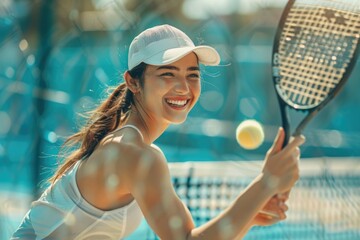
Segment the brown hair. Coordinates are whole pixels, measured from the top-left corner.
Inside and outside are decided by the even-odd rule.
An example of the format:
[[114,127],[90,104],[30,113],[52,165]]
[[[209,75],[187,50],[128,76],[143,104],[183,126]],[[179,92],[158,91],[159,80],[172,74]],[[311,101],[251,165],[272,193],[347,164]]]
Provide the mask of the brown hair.
[[[104,101],[95,109],[89,112],[89,116],[86,124],[82,127],[80,131],[70,136],[62,145],[61,150],[66,156],[63,164],[60,165],[53,176],[48,180],[53,184],[58,178],[62,176],[64,172],[72,166],[78,161],[88,158],[93,152],[100,141],[109,133],[114,130],[126,120],[129,115],[129,111],[134,104],[134,97],[132,92],[127,88],[126,83],[122,83],[117,87],[115,88],[108,98]],[[140,86],[144,87],[144,74],[147,64],[142,63],[128,71],[131,77],[139,80]],[[72,148],[77,145],[80,147],[74,149]]]

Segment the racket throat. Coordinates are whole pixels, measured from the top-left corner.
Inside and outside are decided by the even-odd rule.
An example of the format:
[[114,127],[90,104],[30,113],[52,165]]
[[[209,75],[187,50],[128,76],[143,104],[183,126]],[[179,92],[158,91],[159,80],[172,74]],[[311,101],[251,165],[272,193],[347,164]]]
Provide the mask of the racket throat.
[[299,124],[292,135],[294,136],[298,136],[302,134],[302,132],[307,124],[313,119],[315,115],[319,112],[321,108],[317,108],[319,109],[315,109],[315,110],[310,112]]

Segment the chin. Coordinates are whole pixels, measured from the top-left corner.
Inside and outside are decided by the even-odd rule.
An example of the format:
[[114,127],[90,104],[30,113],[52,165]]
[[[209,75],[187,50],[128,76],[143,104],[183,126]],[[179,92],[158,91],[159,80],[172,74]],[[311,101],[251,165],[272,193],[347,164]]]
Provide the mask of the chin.
[[172,124],[177,125],[181,124],[185,122],[187,118],[187,116],[183,117],[173,118],[169,119],[169,122]]
[[175,125],[179,125],[185,122],[186,119],[182,121],[178,121],[174,122],[173,120],[172,124]]

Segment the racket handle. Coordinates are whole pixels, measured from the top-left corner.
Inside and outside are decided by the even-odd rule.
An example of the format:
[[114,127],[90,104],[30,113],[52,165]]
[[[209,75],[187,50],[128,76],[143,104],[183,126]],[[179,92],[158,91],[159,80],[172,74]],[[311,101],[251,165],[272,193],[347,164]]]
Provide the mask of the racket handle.
[[290,130],[290,125],[287,119],[288,119],[286,116],[286,119],[283,119],[282,124],[282,126],[284,130],[285,136],[282,148],[283,148],[289,143],[290,135],[291,135]]
[[285,138],[283,143],[282,148],[286,147],[286,146],[289,142],[290,137],[285,130]]
[[290,134],[291,129],[290,128],[288,112],[286,110],[286,104],[280,100],[280,96],[279,98],[280,104],[280,111],[282,123],[282,125],[285,135],[285,137],[282,148],[283,148],[288,144],[290,137],[291,132]]

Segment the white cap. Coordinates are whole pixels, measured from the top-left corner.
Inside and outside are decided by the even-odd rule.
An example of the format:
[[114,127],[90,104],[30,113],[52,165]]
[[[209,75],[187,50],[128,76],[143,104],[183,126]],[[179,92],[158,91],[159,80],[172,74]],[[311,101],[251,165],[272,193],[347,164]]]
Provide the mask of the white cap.
[[143,62],[147,64],[159,66],[170,64],[180,59],[192,51],[197,55],[199,62],[205,65],[218,65],[220,62],[220,57],[217,51],[213,48],[209,46],[195,46],[191,39],[182,31],[170,25],[160,25],[147,29],[134,38],[129,48],[128,61],[128,69],[131,70],[136,66]]

